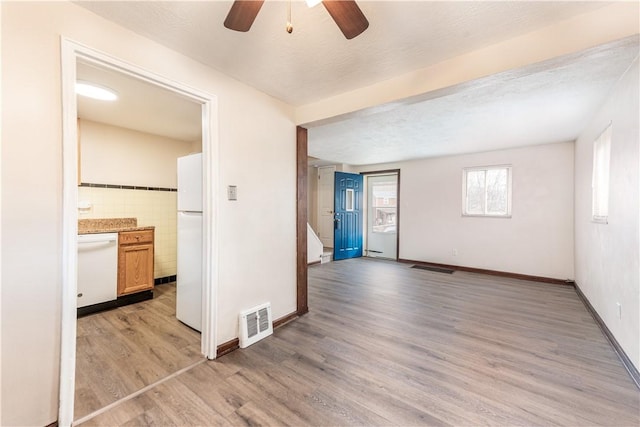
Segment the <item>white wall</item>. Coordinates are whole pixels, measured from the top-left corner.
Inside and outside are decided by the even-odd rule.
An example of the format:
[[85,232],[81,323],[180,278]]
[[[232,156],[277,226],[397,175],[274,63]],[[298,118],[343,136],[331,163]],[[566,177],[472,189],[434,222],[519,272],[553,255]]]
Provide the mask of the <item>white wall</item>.
[[[602,107],[591,120],[576,142],[575,169],[575,226],[576,282],[636,367],[640,368],[640,259],[639,220],[640,209],[639,198],[640,179],[639,164],[640,118],[639,101],[639,68],[637,60],[617,84]],[[593,142],[610,122],[612,126],[609,215],[608,224],[592,223],[591,196],[593,149]],[[622,303],[622,317],[618,318],[616,302]]]
[[171,188],[177,188],[177,158],[194,152],[193,143],[109,125],[87,120],[80,120],[81,182],[93,183]]
[[60,35],[64,36],[171,79],[218,96],[219,107],[220,175],[217,190],[221,195],[228,184],[238,185],[238,202],[219,200],[219,243],[218,340],[223,342],[237,337],[237,312],[267,300],[272,303],[274,319],[296,310],[295,221],[295,128],[292,108],[201,64],[109,22],[74,4],[63,2],[2,2],[2,199],[2,418],[1,425],[46,425],[57,419],[60,327],[62,244],[62,151],[60,61]]
[[[358,172],[401,168],[400,198],[399,255],[401,259],[432,262],[561,279],[573,279],[573,143],[559,143],[514,149],[353,168]],[[513,168],[513,193],[512,218],[483,218],[462,216],[462,169],[466,167],[511,164]],[[453,257],[454,248],[459,253]]]

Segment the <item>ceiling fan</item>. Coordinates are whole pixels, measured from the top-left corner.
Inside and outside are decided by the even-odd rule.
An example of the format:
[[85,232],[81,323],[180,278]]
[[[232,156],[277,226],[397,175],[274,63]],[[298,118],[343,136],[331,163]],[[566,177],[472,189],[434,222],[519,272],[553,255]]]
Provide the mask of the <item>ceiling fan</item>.
[[[346,38],[351,39],[359,35],[368,28],[369,23],[359,7],[354,0],[324,0],[322,3]],[[247,32],[251,27],[258,13],[265,0],[235,0],[224,22],[225,27],[236,31]],[[286,31],[290,32],[293,30],[288,27]]]

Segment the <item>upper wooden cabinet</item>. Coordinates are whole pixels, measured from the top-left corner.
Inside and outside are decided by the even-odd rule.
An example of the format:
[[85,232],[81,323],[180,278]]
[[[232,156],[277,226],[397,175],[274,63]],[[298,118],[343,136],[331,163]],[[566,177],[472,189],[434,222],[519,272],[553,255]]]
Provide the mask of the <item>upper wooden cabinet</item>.
[[154,285],[154,229],[149,230],[131,231],[123,231],[119,233],[118,270],[118,296],[125,295],[147,290],[153,289]]

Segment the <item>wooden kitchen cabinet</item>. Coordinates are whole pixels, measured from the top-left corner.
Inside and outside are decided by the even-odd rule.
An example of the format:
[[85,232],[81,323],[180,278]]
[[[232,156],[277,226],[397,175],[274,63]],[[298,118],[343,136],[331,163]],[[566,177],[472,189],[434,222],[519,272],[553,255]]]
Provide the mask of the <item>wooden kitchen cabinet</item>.
[[154,285],[154,229],[147,230],[123,231],[119,232],[118,263],[118,296],[120,296],[153,289]]

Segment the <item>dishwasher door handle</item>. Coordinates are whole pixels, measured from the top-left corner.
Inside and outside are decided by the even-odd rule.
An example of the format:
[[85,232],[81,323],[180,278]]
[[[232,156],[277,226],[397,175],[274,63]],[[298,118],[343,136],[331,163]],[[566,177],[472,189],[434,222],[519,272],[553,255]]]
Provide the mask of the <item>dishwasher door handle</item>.
[[108,237],[108,238],[96,236],[91,236],[93,237],[84,237],[80,239],[79,237],[78,242],[78,244],[99,243],[108,243],[115,242],[117,241],[117,237]]

